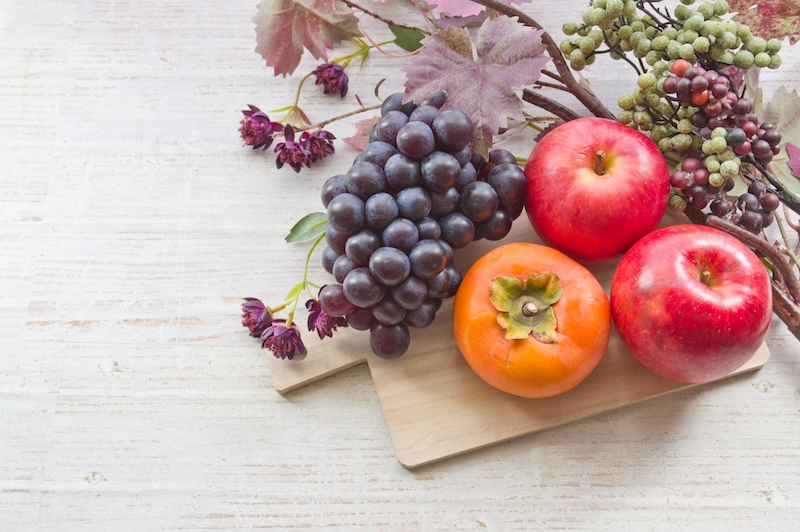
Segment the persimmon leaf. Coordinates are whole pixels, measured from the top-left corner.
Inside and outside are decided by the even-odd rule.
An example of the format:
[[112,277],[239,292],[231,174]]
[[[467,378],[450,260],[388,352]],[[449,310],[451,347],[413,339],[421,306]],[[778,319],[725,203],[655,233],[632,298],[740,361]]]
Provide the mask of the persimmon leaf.
[[542,69],[548,61],[541,39],[543,31],[521,25],[516,18],[502,16],[484,21],[477,33],[476,41],[473,46],[468,30],[450,27],[422,40],[424,47],[406,69],[405,98],[421,102],[442,89],[449,94],[444,107],[460,109],[469,115],[476,126],[472,144],[473,150],[486,155],[499,128],[506,127],[508,118],[523,120],[523,102],[513,89],[532,84],[540,77]]
[[287,75],[293,73],[301,59],[305,47],[317,59],[327,60],[327,50],[332,49],[335,43],[360,36],[357,18],[351,14],[343,15],[336,11],[332,0],[261,0],[258,6],[258,12],[252,19],[256,24],[256,50],[266,61],[267,66],[273,67],[275,75]]
[[355,125],[356,127],[356,132],[353,136],[342,139],[345,143],[360,150],[364,150],[369,143],[369,138],[371,129],[377,122],[379,118],[377,115],[373,117],[357,121]]
[[[487,8],[470,0],[438,0],[430,3],[436,5],[431,11],[442,13],[446,13],[452,16],[465,16],[477,15]],[[520,4],[529,2],[532,0],[505,0],[505,3],[512,4]]]
[[790,44],[795,44],[800,38],[800,1],[796,0],[729,0],[730,12],[739,12],[733,19],[749,26],[753,34],[766,39],[775,38],[782,39],[788,36]]

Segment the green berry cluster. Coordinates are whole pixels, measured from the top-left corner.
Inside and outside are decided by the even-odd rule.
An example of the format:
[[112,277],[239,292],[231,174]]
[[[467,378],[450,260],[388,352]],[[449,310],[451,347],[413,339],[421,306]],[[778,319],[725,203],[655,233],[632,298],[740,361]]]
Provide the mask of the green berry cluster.
[[693,9],[694,0],[683,0],[672,13],[658,9],[656,0],[591,0],[591,4],[582,13],[582,24],[571,21],[564,23],[562,30],[569,38],[560,43],[560,49],[574,70],[580,70],[593,63],[598,53],[609,53],[612,58],[621,59],[631,53],[645,70],[643,62],[654,68],[661,61],[683,59],[693,63],[706,58],[724,64],[732,64],[745,70],[751,66],[779,68],[781,41],[777,39],[766,40],[753,35],[747,25],[721,18],[729,13],[729,3],[725,0],[702,3]]

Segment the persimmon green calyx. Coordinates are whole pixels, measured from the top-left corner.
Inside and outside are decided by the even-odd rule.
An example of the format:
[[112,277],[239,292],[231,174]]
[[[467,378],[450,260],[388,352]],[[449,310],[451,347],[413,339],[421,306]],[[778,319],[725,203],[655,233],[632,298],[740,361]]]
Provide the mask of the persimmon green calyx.
[[557,323],[555,313],[551,306],[559,301],[563,294],[563,287],[556,273],[546,272],[528,275],[524,280],[511,276],[500,276],[490,281],[490,301],[498,311],[497,322],[504,331],[506,339],[523,339],[531,335],[537,340],[543,343],[558,343],[556,331]]

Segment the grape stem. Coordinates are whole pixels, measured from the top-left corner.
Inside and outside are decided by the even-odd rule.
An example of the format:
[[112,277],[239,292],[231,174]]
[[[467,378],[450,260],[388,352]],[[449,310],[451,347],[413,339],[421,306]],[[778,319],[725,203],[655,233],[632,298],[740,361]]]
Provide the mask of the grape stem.
[[604,41],[608,48],[607,50],[603,51],[596,51],[592,54],[603,53],[615,53],[618,57],[626,62],[636,71],[637,75],[641,74],[638,67],[627,56],[624,51],[620,50],[616,45],[612,45],[608,39],[604,37]]
[[[510,5],[497,0],[473,0],[473,2],[511,17],[517,17],[522,24],[537,29],[543,30],[542,39],[561,79],[568,89],[586,108],[589,112],[598,117],[615,120],[613,113],[594,95],[579,85],[572,74],[557,44],[547,31],[541,25],[528,15]],[[534,104],[563,118],[556,110],[557,108]],[[555,101],[548,98],[540,101],[546,105],[552,105]],[[558,108],[565,108],[559,104]]]
[[[682,23],[680,21],[674,20],[669,17],[662,14],[658,10],[653,4],[655,2],[643,1],[640,0],[637,4],[637,8],[644,13],[648,15],[652,18],[656,28],[662,29],[666,27],[670,23],[676,25],[682,26]],[[652,9],[659,15],[657,16],[649,11],[643,6],[648,3]],[[659,22],[658,20],[659,16],[666,20],[663,22]]]

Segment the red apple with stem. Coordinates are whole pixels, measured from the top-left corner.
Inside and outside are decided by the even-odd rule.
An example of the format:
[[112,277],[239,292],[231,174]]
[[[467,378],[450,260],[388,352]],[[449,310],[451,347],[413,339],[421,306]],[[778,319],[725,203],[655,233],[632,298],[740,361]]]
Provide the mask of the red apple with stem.
[[737,239],[721,231],[702,225],[676,225],[654,231],[637,242],[622,258],[615,272],[611,286],[611,304],[612,316],[620,337],[632,355],[653,372],[668,379],[688,383],[706,382],[720,378],[741,366],[756,352],[768,330],[772,311],[772,296],[770,280],[765,267],[754,253]]
[[544,242],[578,259],[590,261],[602,260],[621,255],[640,238],[657,227],[666,210],[669,196],[669,174],[666,161],[656,145],[645,135],[613,120],[597,118],[581,118],[562,124],[544,136],[533,149],[525,168],[528,185],[525,207],[532,225]]

